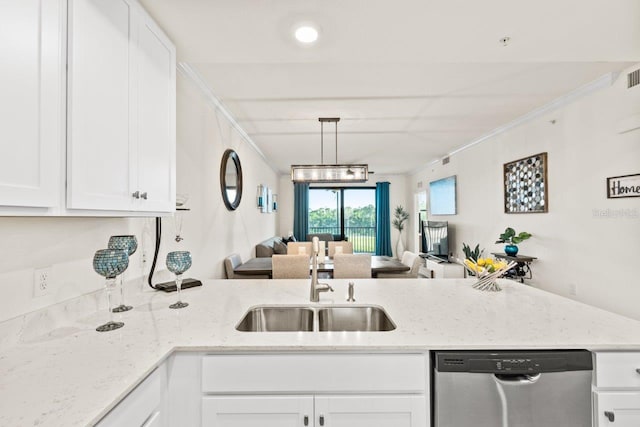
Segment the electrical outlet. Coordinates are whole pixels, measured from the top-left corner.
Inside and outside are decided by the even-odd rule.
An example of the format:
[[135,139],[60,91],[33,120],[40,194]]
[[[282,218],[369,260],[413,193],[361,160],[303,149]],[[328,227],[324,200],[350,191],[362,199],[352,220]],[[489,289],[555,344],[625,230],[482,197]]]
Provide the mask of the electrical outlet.
[[46,267],[44,268],[34,270],[34,297],[40,297],[48,294],[50,282],[51,267]]
[[577,285],[574,283],[573,283],[569,285],[569,295],[576,296],[577,296]]

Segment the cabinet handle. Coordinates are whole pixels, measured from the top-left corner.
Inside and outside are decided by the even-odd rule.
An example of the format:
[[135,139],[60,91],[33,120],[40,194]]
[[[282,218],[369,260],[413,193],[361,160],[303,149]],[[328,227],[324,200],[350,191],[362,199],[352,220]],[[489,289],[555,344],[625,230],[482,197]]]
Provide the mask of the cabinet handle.
[[325,420],[323,415],[320,415],[319,418],[319,422],[320,426],[324,426],[324,424]]
[[614,422],[615,420],[615,415],[613,411],[604,411],[605,418],[606,417],[609,421],[610,422]]
[[140,194],[140,197],[145,200],[147,200],[147,192],[144,192]]
[[304,416],[304,420],[303,422],[304,426],[308,426],[309,421],[309,417],[306,415]]
[[132,197],[136,199],[139,199],[140,197],[140,192],[138,191],[136,191],[132,193]]

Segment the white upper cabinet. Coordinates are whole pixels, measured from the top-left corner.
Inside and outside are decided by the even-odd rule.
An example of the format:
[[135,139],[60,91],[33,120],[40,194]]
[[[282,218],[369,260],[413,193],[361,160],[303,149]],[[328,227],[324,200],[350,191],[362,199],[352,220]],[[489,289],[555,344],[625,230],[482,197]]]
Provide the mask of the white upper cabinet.
[[64,140],[64,29],[65,2],[61,0],[0,0],[0,56],[4,59],[0,71],[0,125],[2,136],[0,140],[0,158],[4,160],[0,172],[0,206],[47,208],[58,206],[62,184],[60,172]]
[[68,134],[67,205],[68,209],[153,212],[172,212],[175,206],[175,48],[136,2],[127,0],[69,0]]
[[145,196],[140,206],[143,210],[160,211],[172,211],[175,207],[175,141],[176,67],[175,48],[153,21],[144,14],[139,21],[138,32],[139,59],[138,63],[137,124],[137,170],[132,170],[132,175],[137,177],[136,191]]
[[131,179],[129,163],[132,146],[131,117],[131,90],[132,58],[131,27],[132,13],[130,4],[123,0],[73,0],[69,2],[68,83],[68,207],[82,209],[128,210],[133,208],[130,184]]

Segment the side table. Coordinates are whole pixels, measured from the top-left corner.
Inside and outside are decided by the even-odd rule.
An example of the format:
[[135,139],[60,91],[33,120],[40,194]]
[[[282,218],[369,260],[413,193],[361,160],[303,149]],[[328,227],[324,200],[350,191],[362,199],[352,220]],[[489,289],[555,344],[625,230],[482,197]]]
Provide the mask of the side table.
[[495,257],[499,259],[503,259],[509,261],[513,261],[517,262],[517,265],[506,273],[505,277],[513,279],[518,280],[523,284],[525,279],[530,280],[532,277],[531,263],[538,258],[522,255],[511,256],[504,253],[492,253]]

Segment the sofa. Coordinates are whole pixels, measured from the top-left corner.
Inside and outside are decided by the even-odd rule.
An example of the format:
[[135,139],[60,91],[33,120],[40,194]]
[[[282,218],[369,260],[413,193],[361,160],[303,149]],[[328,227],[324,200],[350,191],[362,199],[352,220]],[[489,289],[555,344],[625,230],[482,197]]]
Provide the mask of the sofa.
[[271,257],[275,254],[286,254],[287,246],[283,241],[281,237],[274,236],[256,245],[255,250],[255,254],[256,258],[267,257]]

